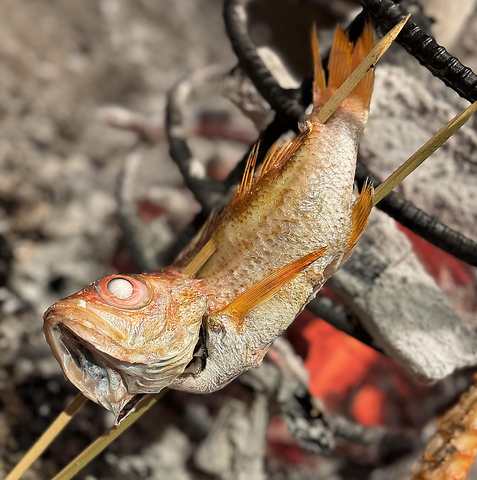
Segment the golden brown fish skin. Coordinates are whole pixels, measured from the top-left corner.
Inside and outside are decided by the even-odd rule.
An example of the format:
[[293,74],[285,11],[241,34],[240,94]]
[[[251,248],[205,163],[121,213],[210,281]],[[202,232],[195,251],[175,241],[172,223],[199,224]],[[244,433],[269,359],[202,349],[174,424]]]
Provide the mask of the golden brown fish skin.
[[264,177],[248,196],[234,208],[212,236],[218,249],[201,270],[199,276],[208,282],[208,289],[222,292],[220,296],[230,300],[271,272],[321,247],[328,247],[326,254],[288,283],[274,296],[247,315],[244,326],[237,330],[237,320],[221,313],[211,313],[207,322],[207,340],[208,357],[205,368],[198,374],[183,374],[171,384],[171,388],[206,394],[221,388],[243,372],[259,365],[271,344],[292,322],[304,307],[321,288],[325,281],[340,267],[347,252],[352,229],[351,212],[354,201],[353,186],[358,142],[367,118],[358,109],[358,115],[353,114],[354,106],[350,98],[326,124],[321,124],[312,115],[308,120],[309,133],[301,147],[279,171],[272,171]]
[[[326,87],[316,40],[314,45],[315,63],[314,108],[299,137],[279,156],[271,156],[255,181],[251,168],[236,196],[217,226],[213,223],[182,256],[176,267],[145,275],[120,275],[107,277],[54,305],[45,314],[45,335],[66,376],[89,398],[118,414],[128,400],[137,393],[156,393],[166,386],[197,393],[204,393],[218,390],[245,371],[259,365],[271,344],[290,324],[323,284],[345,261],[366,224],[371,209],[372,191],[366,188],[358,202],[354,202],[353,187],[358,141],[366,123],[372,87],[372,73],[368,74],[330,119],[323,125],[316,119],[320,108],[373,45],[372,29],[368,24],[354,49],[342,30],[337,30],[331,55],[329,83]],[[204,242],[216,249],[201,268],[187,264]],[[198,274],[195,279],[184,273],[193,271]]]

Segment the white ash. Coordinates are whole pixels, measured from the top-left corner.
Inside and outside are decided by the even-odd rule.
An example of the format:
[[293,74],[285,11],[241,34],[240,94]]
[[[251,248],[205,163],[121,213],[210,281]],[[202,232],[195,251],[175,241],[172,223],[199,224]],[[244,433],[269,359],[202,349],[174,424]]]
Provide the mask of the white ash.
[[369,225],[361,238],[356,250],[345,267],[332,277],[330,284],[373,337],[377,345],[416,376],[424,380],[440,380],[459,368],[477,364],[477,335],[464,323],[447,298],[419,262],[412,251],[411,244],[403,232],[399,231],[394,221],[380,211],[374,210],[371,216]]
[[[375,87],[371,104],[370,118],[360,146],[360,154],[367,167],[383,180],[416,151],[453,117],[469,104],[418,65],[416,61],[396,47],[390,63],[383,62],[376,71]],[[426,212],[444,223],[476,240],[477,234],[477,145],[476,120],[472,119],[395,190]]]
[[262,393],[258,393],[249,412],[244,402],[231,398],[222,408],[208,435],[199,446],[194,456],[194,461],[197,467],[206,473],[216,475],[222,480],[262,480],[266,479],[264,467],[265,443],[265,436],[268,423],[268,403],[267,396]]
[[120,473],[136,478],[145,479],[157,479],[168,478],[176,480],[189,480],[193,478],[186,468],[186,464],[192,452],[192,446],[190,441],[187,436],[176,427],[172,425],[166,428],[159,441],[153,443],[139,454],[133,455],[128,455],[118,458],[114,458],[114,465]]

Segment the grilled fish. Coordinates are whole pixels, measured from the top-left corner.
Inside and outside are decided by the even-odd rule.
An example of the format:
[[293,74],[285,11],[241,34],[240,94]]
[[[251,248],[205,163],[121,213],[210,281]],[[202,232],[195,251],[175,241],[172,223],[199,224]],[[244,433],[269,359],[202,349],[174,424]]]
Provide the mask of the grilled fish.
[[319,110],[374,46],[373,28],[368,22],[354,46],[338,26],[329,60],[327,83],[320,58],[316,33],[313,40],[314,66],[313,109],[295,140],[269,152],[259,171],[255,169],[256,153],[251,154],[243,180],[230,205],[214,215],[198,236],[171,267],[147,274],[109,276],[54,304],[44,315],[45,336],[64,373],[87,397],[111,410],[116,416],[136,394],[156,393],[165,387],[199,393],[207,393],[220,389],[243,372],[259,365],[272,343],[291,323],[327,280],[348,258],[365,227],[372,207],[373,188],[365,186],[357,199],[353,191],[358,142],[367,121],[375,71],[371,70],[324,125],[318,119]]

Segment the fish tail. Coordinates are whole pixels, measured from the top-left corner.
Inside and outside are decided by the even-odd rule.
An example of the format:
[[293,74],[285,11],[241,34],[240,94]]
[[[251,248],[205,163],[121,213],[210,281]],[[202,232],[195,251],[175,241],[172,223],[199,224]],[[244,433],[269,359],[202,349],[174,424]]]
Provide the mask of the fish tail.
[[[320,58],[317,32],[314,26],[312,46],[314,61],[313,108],[313,114],[317,114],[323,106],[362,61],[375,45],[373,24],[367,20],[362,32],[354,45],[339,25],[337,26],[328,64],[328,82],[326,83],[324,69]],[[351,92],[341,108],[352,106],[367,112],[369,108],[374,82],[374,67],[365,76]]]

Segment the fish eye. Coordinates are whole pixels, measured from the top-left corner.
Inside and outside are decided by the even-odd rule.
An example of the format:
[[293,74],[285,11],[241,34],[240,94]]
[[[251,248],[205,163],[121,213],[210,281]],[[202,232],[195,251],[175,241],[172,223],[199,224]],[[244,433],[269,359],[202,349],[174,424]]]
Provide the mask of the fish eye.
[[122,300],[128,298],[132,295],[134,291],[134,287],[132,283],[128,280],[124,278],[112,278],[107,284],[107,289],[110,294]]
[[131,309],[136,309],[144,307],[150,302],[151,296],[151,290],[145,281],[135,276],[114,275],[105,278],[97,282],[94,288],[101,298],[112,306]]

